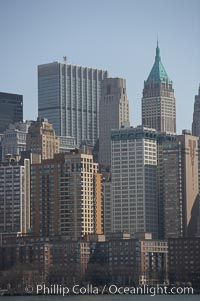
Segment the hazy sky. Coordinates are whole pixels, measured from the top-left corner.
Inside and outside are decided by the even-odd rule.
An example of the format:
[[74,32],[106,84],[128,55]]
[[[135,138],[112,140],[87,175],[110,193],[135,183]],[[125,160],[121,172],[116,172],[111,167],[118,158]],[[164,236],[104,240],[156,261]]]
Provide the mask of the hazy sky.
[[54,61],[62,61],[62,56],[67,56],[69,63],[108,70],[111,77],[124,77],[127,81],[127,91],[130,103],[132,125],[141,124],[141,99],[144,80],[146,80],[154,62],[157,35],[158,35],[162,61],[169,76],[173,80],[177,105],[177,126],[179,134],[183,128],[190,129],[192,120],[194,97],[197,93],[200,80],[200,0],[194,0],[83,0],[0,0],[0,91],[24,94],[24,119],[35,119],[37,115],[37,65]]

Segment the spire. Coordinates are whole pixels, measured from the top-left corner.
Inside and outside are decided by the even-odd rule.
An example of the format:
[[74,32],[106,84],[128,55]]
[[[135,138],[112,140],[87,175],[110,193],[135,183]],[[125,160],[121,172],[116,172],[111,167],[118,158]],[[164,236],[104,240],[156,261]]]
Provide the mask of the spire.
[[158,36],[157,38],[157,42],[156,53],[155,62],[157,62],[161,61],[160,52],[160,50],[158,44]]
[[157,43],[156,52],[155,61],[150,73],[148,77],[146,82],[149,82],[154,81],[155,83],[160,82],[165,82],[167,81],[172,84],[172,82],[169,78],[161,61],[160,50],[158,42],[158,37],[157,39]]

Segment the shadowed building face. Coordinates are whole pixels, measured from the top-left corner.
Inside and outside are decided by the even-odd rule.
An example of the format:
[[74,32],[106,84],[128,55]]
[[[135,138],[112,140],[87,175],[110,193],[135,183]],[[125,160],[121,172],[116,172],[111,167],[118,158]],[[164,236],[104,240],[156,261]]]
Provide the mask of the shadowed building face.
[[21,121],[22,123],[23,119],[23,97],[22,95],[7,93],[0,92],[0,133],[4,133],[4,132],[10,123],[13,123]]
[[195,232],[191,231],[192,227],[194,230],[194,221],[192,221],[195,217],[193,210],[198,200],[198,194],[199,190],[198,181],[198,138],[192,135],[184,130],[182,135],[177,136],[176,141],[172,143],[166,143],[163,147],[163,158],[164,180],[165,227],[165,238],[176,237],[195,236]]

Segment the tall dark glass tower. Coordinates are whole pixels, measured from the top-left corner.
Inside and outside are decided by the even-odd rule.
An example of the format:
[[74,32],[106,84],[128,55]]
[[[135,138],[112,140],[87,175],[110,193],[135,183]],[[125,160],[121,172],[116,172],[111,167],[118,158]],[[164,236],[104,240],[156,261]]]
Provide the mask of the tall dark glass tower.
[[0,92],[0,133],[4,133],[9,124],[21,121],[23,121],[23,96],[21,95],[8,93]]
[[193,135],[196,136],[200,137],[200,84],[199,86],[198,95],[195,96],[194,110],[193,115],[192,132]]
[[160,132],[165,132],[176,133],[176,107],[173,86],[173,84],[166,72],[161,60],[160,54],[160,50],[157,43],[155,62],[149,75],[147,79],[144,83],[143,95],[142,102],[142,125],[147,126],[145,127],[153,128]]

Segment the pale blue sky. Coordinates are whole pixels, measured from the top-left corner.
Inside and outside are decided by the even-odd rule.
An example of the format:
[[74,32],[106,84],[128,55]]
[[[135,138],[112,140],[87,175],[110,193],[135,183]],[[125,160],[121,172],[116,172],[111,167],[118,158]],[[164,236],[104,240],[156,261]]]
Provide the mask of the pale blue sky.
[[69,63],[109,70],[110,77],[124,77],[127,81],[127,91],[130,103],[132,125],[141,124],[141,102],[143,83],[148,76],[154,62],[157,35],[158,35],[162,61],[169,76],[173,80],[177,105],[177,126],[179,134],[183,128],[191,128],[194,100],[194,96],[197,92],[200,81],[200,0],[194,0],[87,0],[0,0],[0,91],[24,94],[24,119],[35,119],[37,115],[37,65],[54,61],[61,61],[63,56],[67,55]]

